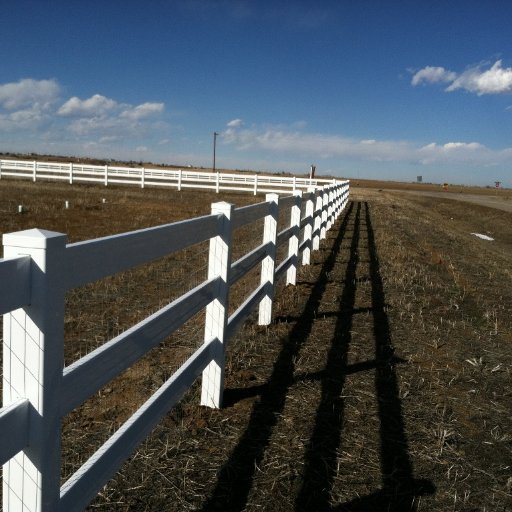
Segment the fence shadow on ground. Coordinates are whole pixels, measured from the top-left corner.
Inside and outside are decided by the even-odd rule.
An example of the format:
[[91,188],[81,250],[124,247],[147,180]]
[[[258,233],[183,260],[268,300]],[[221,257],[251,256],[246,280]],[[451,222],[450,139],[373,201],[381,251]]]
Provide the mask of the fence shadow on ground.
[[[266,384],[242,390],[225,390],[225,405],[232,405],[242,398],[259,395],[261,400],[255,404],[247,427],[227,462],[220,471],[214,492],[201,510],[208,512],[213,510],[240,511],[246,507],[256,468],[262,460],[278,418],[284,409],[287,393],[297,379],[294,375],[294,360],[307,340],[315,320],[315,314],[319,307],[343,240],[349,235],[348,225],[351,218],[353,225],[349,257],[344,279],[344,286],[336,316],[335,335],[331,341],[325,368],[313,375],[302,375],[301,379],[319,380],[321,384],[321,397],[317,408],[313,430],[305,452],[303,482],[295,503],[295,511],[395,511],[402,512],[414,510],[415,496],[434,493],[434,487],[429,481],[415,480],[409,455],[395,366],[398,361],[395,357],[390,335],[390,327],[385,308],[385,294],[380,272],[379,261],[368,203],[349,202],[332,247],[322,267],[319,278],[312,287],[302,315],[298,318],[276,361],[271,375]],[[375,385],[380,427],[380,455],[382,486],[375,493],[331,508],[329,499],[336,471],[336,460],[342,431],[344,406],[342,392],[347,375],[368,370],[375,370]],[[375,343],[375,360],[347,365],[347,354],[351,339],[352,318],[356,312],[355,303],[357,283],[356,273],[359,260],[361,227],[363,214],[367,232],[373,322]]]
[[375,361],[367,366],[375,368],[375,384],[380,430],[380,458],[382,481],[382,488],[368,496],[362,497],[334,508],[337,511],[392,511],[403,512],[416,510],[416,497],[435,493],[435,488],[431,481],[414,478],[412,464],[410,459],[400,396],[397,374],[395,368],[402,360],[395,357],[388,318],[385,307],[385,293],[380,271],[380,265],[371,218],[369,204],[364,202],[367,236],[373,322],[373,329],[375,344]]
[[[352,320],[356,296],[356,274],[359,257],[360,224],[361,204],[357,202],[353,224],[349,256],[344,279],[344,285],[336,318],[335,335],[331,342],[324,370],[317,376],[321,385],[321,397],[316,411],[314,427],[305,453],[303,483],[296,500],[296,510],[329,510],[329,497],[336,471],[337,450],[343,423],[344,400],[341,396],[347,374],[347,354],[351,339]],[[303,378],[312,379],[312,374]]]

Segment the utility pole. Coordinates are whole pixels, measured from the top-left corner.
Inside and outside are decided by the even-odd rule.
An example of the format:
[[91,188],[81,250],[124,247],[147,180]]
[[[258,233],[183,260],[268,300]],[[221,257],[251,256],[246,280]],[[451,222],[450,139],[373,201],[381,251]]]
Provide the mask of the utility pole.
[[214,132],[213,135],[213,172],[217,171],[216,170],[216,139],[219,134],[216,132]]

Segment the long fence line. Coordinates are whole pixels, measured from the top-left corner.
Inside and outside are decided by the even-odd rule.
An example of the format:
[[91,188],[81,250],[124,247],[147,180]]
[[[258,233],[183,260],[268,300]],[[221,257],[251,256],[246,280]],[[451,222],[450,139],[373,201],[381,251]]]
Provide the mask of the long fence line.
[[17,160],[0,160],[0,176],[29,179],[33,181],[42,180],[53,180],[74,183],[101,183],[105,185],[114,184],[134,185],[143,188],[147,186],[164,187],[169,187],[181,190],[186,188],[215,190],[218,194],[221,191],[240,191],[251,192],[255,195],[259,193],[274,193],[293,192],[297,190],[307,191],[310,186],[318,187],[339,182],[334,179],[318,179],[239,173],[210,172],[138,167],[134,168],[106,165],[96,165],[73,163],[46,162]]
[[[348,201],[349,182],[342,182],[284,197],[268,193],[265,202],[237,208],[226,202],[213,203],[210,215],[174,223],[67,245],[65,234],[33,229],[3,235],[4,259],[0,259],[0,314],[4,314],[3,351],[3,406],[0,410],[0,462],[3,466],[3,511],[66,512],[83,510],[166,413],[177,403],[202,373],[201,404],[213,408],[222,407],[225,353],[229,340],[251,312],[258,306],[258,324],[267,325],[271,322],[275,283],[286,275],[286,284],[295,285],[298,264],[310,264],[311,251],[316,249]],[[209,240],[208,277],[204,282],[72,364],[64,367],[64,299],[65,291]],[[186,361],[61,487],[61,419],[134,363],[193,316],[206,307],[203,343]],[[263,218],[263,243],[236,261],[231,261],[234,230]],[[260,283],[230,316],[228,312],[230,287],[257,265],[261,270]],[[279,212],[289,208],[290,225],[277,233]],[[288,243],[288,256],[276,267],[276,248]]]

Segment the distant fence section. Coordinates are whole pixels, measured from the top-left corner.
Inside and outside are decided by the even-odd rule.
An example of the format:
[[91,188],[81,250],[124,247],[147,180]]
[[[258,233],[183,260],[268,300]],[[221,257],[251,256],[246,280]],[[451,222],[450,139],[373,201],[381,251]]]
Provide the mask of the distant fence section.
[[180,190],[187,188],[221,191],[237,191],[257,193],[283,193],[298,190],[306,191],[310,187],[319,187],[329,184],[336,184],[340,180],[332,179],[316,179],[243,173],[204,172],[192,170],[152,168],[138,167],[125,167],[106,165],[101,166],[75,163],[47,162],[15,160],[0,160],[0,176],[22,178],[20,179],[62,181],[71,183],[100,183],[105,185],[114,184],[134,185],[143,188],[147,186],[160,187],[168,187]]
[[[271,323],[275,283],[285,276],[287,284],[295,285],[297,266],[310,263],[310,252],[316,249],[348,201],[349,182],[342,182],[283,197],[270,192],[264,202],[238,208],[226,202],[213,203],[210,215],[165,225],[67,245],[65,234],[34,229],[3,235],[4,259],[0,259],[0,314],[4,314],[3,339],[3,406],[0,410],[0,462],[3,466],[3,511],[8,512],[69,512],[83,510],[161,419],[182,397],[198,377],[202,376],[201,404],[214,408],[221,407],[224,387],[224,362],[229,340],[251,312],[257,307],[259,325]],[[205,281],[70,365],[64,367],[64,317],[65,291],[176,252],[203,241],[209,241],[208,277]],[[204,334],[195,352],[61,487],[61,419],[138,360],[197,313],[206,308]],[[263,218],[262,244],[232,262],[233,230]],[[230,316],[228,310],[230,287],[251,270],[260,267],[260,283]],[[289,209],[290,224],[277,232],[279,212]],[[283,261],[276,266],[276,248],[285,243],[289,251]],[[69,176],[76,178],[77,169],[68,168]],[[104,171],[111,179],[116,168]],[[81,166],[79,172],[97,172]],[[63,172],[60,165],[52,171]]]

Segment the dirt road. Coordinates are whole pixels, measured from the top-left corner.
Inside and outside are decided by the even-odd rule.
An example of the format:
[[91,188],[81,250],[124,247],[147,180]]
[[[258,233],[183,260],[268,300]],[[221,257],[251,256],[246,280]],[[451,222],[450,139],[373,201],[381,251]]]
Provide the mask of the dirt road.
[[509,212],[512,212],[512,201],[505,198],[488,195],[482,195],[462,193],[432,192],[428,191],[399,190],[389,190],[388,192],[394,192],[402,194],[410,194],[426,196],[438,198],[455,200],[464,202],[471,203],[498,209]]

